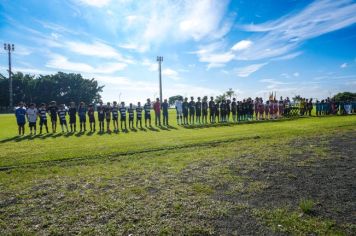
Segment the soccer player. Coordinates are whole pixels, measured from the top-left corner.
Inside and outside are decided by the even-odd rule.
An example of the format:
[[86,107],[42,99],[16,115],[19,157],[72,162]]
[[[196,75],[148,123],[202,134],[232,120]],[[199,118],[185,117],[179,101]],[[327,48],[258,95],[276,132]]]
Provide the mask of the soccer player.
[[95,118],[94,114],[95,112],[93,104],[89,104],[88,113],[89,120],[90,126],[90,132],[94,132],[96,131],[95,126]]
[[49,132],[47,122],[47,111],[45,103],[42,103],[38,111],[40,118],[40,134],[42,134],[42,128],[44,124],[45,127],[48,134]]
[[210,123],[215,123],[215,104],[214,99],[215,98],[211,97],[209,103],[210,119]]
[[121,130],[124,131],[123,127],[123,123],[125,127],[125,131],[127,131],[126,116],[126,110],[125,103],[123,102],[121,102],[121,107],[119,108],[120,114],[121,115],[120,122]]
[[225,99],[223,100],[222,101],[220,105],[220,111],[221,119],[221,123],[225,123],[226,121],[226,112],[227,108],[226,107],[226,103]]
[[191,97],[191,101],[189,103],[189,122],[190,124],[194,124],[195,116],[195,104],[194,97]]
[[109,133],[111,132],[110,128],[111,118],[111,106],[110,102],[107,102],[107,104],[104,109],[105,111],[105,116],[107,127],[107,132]]
[[164,102],[161,105],[161,106],[163,113],[163,125],[169,126],[168,121],[168,111],[169,105],[166,98],[165,100],[164,98]]
[[202,107],[201,98],[199,97],[197,98],[198,100],[195,105],[196,115],[196,122],[200,124],[201,124],[201,119]]
[[202,123],[207,124],[208,107],[207,99],[207,98],[208,97],[204,96],[202,104]]
[[100,100],[99,105],[97,108],[98,115],[99,125],[99,129],[100,133],[104,132],[104,118],[105,116],[103,102],[101,101]]
[[56,133],[57,121],[57,115],[58,109],[57,105],[55,101],[51,101],[53,102],[50,102],[50,105],[48,110],[50,114],[52,127],[52,132],[55,133]]
[[130,102],[128,111],[129,115],[129,128],[133,129],[134,127],[134,111],[132,103],[131,104]]
[[266,120],[270,119],[269,112],[269,102],[271,101],[267,100],[265,105],[264,108],[265,114],[265,118]]
[[188,125],[188,117],[189,105],[187,96],[184,100],[183,104],[182,102],[183,118],[183,125]]
[[214,111],[215,116],[215,120],[217,120],[217,123],[220,123],[220,114],[221,116],[220,112],[220,108],[219,110],[220,106],[220,102],[218,100],[215,105],[215,113]]
[[16,121],[17,119],[18,131],[19,135],[24,135],[25,131],[25,127],[26,119],[25,117],[26,113],[26,109],[24,107],[23,101],[18,104],[18,106],[15,111]]
[[112,111],[112,115],[114,128],[114,132],[118,132],[118,114],[119,108],[116,101],[114,101],[113,104]]
[[320,101],[318,100],[316,100],[316,116],[320,116]]
[[161,118],[160,120],[161,108],[160,100],[161,99],[157,98],[155,104],[154,102],[153,108],[155,112],[155,125],[158,126],[158,125],[161,126]]
[[182,125],[183,123],[183,119],[182,121],[183,115],[183,109],[182,104],[183,102],[181,96],[177,101],[176,99],[175,106],[177,114],[177,123],[178,125]]
[[150,127],[152,126],[151,123],[151,113],[150,115],[151,107],[151,103],[150,99],[147,99],[147,103],[145,104],[143,108],[144,108],[145,114],[145,125],[147,128],[147,121],[149,121],[149,125]]
[[72,102],[70,104],[69,113],[68,111],[70,119],[69,121],[70,125],[70,128],[71,132],[76,132],[76,117],[77,109],[75,108],[75,104],[76,103]]
[[140,123],[140,127],[142,130],[142,114],[143,108],[142,110],[141,104],[139,101],[136,108],[136,128],[138,128],[138,123]]
[[307,104],[308,115],[311,116],[311,113],[313,109],[313,100],[314,99],[310,98],[308,103]]
[[226,102],[226,122],[229,122],[230,115],[231,111],[231,101],[229,98]]
[[[82,132],[82,130],[86,131],[86,114],[87,110],[85,106],[85,103],[84,102],[80,102],[79,108],[78,109],[78,113],[80,124],[80,132]],[[74,124],[74,132],[76,132],[76,127]]]
[[34,130],[34,135],[36,135],[36,124],[38,113],[38,111],[34,103],[31,103],[29,107],[26,112],[26,114],[29,124],[30,131],[30,135],[32,135],[32,131]]
[[233,122],[236,123],[237,119],[236,120],[237,111],[237,107],[236,98],[233,98],[233,100],[231,104],[231,110]]
[[65,108],[65,105],[63,104],[61,104],[59,109],[58,110],[58,114],[61,127],[62,131],[63,134],[64,130],[64,126],[65,127],[67,132],[68,132],[68,128],[66,118],[67,112]]

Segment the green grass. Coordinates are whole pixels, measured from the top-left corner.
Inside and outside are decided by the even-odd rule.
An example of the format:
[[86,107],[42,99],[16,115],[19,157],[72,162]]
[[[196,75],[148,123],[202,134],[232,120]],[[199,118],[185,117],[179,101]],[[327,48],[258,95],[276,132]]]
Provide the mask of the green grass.
[[[287,232],[294,234],[305,234],[309,233],[328,234],[347,232],[354,225],[342,226],[337,224],[331,219],[306,215],[301,218],[297,215],[298,205],[293,208],[261,208],[250,203],[249,199],[253,199],[261,194],[273,184],[267,179],[254,179],[254,173],[259,173],[267,165],[311,167],[318,161],[331,158],[328,142],[330,135],[356,131],[356,120],[354,116],[348,116],[316,118],[304,118],[286,121],[264,122],[256,124],[224,125],[188,128],[174,125],[174,115],[170,114],[172,128],[165,129],[157,127],[151,130],[114,134],[57,135],[16,138],[16,122],[12,115],[0,115],[0,234],[131,234],[169,235],[176,234],[198,235],[203,234],[240,234],[239,229],[236,232],[223,224],[234,225],[234,217],[240,214],[248,214],[267,230]],[[316,139],[320,140],[315,144],[294,147],[290,143]],[[308,153],[308,159],[297,160],[292,157]],[[298,178],[292,174],[287,173],[291,180]],[[284,225],[281,230],[278,224]]]
[[299,202],[299,206],[302,211],[307,214],[312,212],[313,210],[314,205],[315,207],[315,202],[311,199],[303,199]]

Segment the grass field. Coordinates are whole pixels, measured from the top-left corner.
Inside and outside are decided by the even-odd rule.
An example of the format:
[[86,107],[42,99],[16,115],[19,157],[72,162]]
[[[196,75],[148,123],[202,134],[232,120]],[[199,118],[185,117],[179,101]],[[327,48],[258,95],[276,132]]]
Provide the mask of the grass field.
[[185,127],[177,126],[171,114],[171,128],[157,127],[116,134],[78,133],[16,137],[16,123],[13,115],[0,115],[0,235],[13,234],[58,234],[167,235],[285,235],[356,235],[355,215],[356,183],[356,116],[317,117],[255,123]]

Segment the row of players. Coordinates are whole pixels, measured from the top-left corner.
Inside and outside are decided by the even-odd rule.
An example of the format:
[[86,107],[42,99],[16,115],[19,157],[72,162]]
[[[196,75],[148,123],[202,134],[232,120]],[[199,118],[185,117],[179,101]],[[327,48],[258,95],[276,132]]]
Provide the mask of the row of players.
[[[192,97],[188,103],[188,98],[177,100],[175,106],[177,113],[177,123],[180,125],[185,125],[197,123],[204,124],[208,124],[208,109],[210,123],[221,122],[228,122],[231,114],[234,122],[252,119],[255,110],[256,119],[261,119],[268,118],[275,119],[284,115],[290,102],[288,98],[280,101],[270,100],[263,104],[262,98],[256,98],[256,100],[248,99],[236,102],[234,97],[232,101],[228,100],[224,100],[220,103],[215,103],[213,96],[208,103],[206,96],[202,100],[199,96],[196,103]],[[69,115],[70,132],[76,132],[76,117],[79,116],[80,131],[86,131],[86,118],[88,115],[90,127],[90,131],[95,131],[95,109],[93,104],[89,104],[88,109],[82,101],[77,108],[73,101],[68,109],[64,104],[57,106],[56,102],[52,101],[47,108],[43,102],[37,110],[35,104],[31,104],[26,110],[21,102],[15,112],[19,129],[19,134],[24,134],[24,126],[26,122],[25,115],[29,123],[30,131],[36,132],[36,121],[39,116],[40,134],[44,126],[48,133],[47,114],[49,114],[53,132],[56,132],[58,118],[63,132],[68,129],[66,116]],[[111,120],[113,121],[114,131],[118,133],[118,122],[120,113],[120,124],[122,130],[126,130],[126,118],[128,113],[129,123],[129,128],[134,128],[134,114],[136,111],[136,127],[140,126],[142,129],[142,115],[144,110],[145,126],[151,126],[151,112],[152,106],[155,113],[155,124],[161,126],[161,112],[163,115],[163,125],[168,126],[168,113],[169,105],[166,98],[162,104],[158,98],[152,105],[149,98],[142,108],[140,101],[135,108],[131,103],[127,109],[124,102],[119,105],[114,101],[112,105],[108,102],[105,106],[101,101],[96,108],[99,125],[99,131],[104,133],[104,121],[106,121],[106,130],[111,133],[110,126]]]

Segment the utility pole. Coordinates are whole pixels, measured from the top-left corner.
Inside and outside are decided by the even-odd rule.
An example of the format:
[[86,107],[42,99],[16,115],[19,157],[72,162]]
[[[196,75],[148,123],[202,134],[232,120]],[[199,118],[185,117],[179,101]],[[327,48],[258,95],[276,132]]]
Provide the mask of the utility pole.
[[8,58],[9,70],[8,68],[9,76],[9,103],[10,109],[13,109],[13,91],[12,82],[11,61],[11,52],[15,50],[14,45],[15,44],[8,44],[4,43],[4,50],[7,51],[8,51]]
[[161,104],[163,102],[162,99],[162,81],[161,68],[161,64],[163,60],[163,57],[161,56],[157,56],[157,61],[159,65],[159,86],[160,100]]

